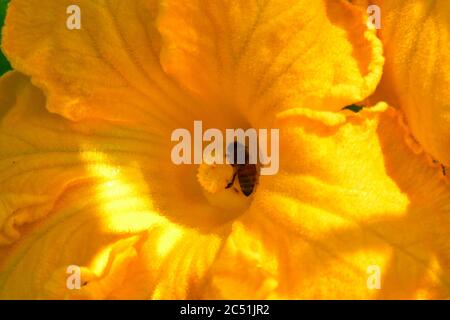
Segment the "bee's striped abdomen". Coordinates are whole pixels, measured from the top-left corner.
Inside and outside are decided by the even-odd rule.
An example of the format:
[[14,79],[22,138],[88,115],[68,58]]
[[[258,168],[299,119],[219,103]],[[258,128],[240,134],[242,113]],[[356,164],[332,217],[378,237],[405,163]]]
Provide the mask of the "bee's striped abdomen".
[[253,191],[255,187],[257,180],[257,166],[254,164],[247,164],[245,165],[240,165],[237,169],[237,171],[238,179],[241,190],[245,196],[249,196]]

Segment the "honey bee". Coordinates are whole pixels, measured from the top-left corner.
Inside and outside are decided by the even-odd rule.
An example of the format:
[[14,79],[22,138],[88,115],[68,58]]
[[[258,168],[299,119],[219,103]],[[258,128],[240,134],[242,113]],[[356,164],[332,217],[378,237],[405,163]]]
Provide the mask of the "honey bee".
[[[234,184],[236,177],[238,178],[239,185],[243,194],[248,197],[252,194],[256,186],[259,174],[259,168],[258,164],[251,164],[248,148],[236,141],[229,145],[228,149],[232,148],[234,156],[234,161],[230,161],[234,169],[234,172],[231,181],[227,184],[226,189],[231,188]],[[243,147],[245,154],[245,164],[238,164],[238,150],[242,150]]]

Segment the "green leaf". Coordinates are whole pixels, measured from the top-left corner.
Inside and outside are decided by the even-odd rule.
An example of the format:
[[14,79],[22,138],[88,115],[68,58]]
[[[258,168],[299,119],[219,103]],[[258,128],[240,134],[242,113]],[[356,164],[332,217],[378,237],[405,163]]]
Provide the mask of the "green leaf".
[[361,106],[354,104],[347,106],[342,109],[343,110],[349,110],[355,113],[357,113],[361,111],[364,107],[365,106]]
[[[11,70],[11,66],[6,58],[3,54],[4,53],[0,52],[0,75],[1,75],[10,70]],[[9,0],[0,0],[0,28],[2,28],[4,23],[7,8]],[[0,34],[0,49],[1,47],[1,42],[2,38],[1,35],[1,31]]]

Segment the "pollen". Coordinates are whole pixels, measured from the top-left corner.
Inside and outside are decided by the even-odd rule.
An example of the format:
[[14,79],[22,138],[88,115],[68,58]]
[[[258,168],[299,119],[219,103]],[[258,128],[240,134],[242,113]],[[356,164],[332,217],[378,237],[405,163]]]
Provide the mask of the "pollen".
[[211,206],[219,210],[223,216],[230,220],[234,219],[246,211],[252,202],[252,198],[244,196],[239,190],[239,184],[237,180],[232,188],[225,188],[231,180],[233,175],[233,166],[226,164],[210,164],[204,163],[198,166],[197,177],[198,181],[202,188],[205,198]]
[[211,164],[209,165],[204,163],[199,166],[197,174],[197,178],[199,182],[203,189],[209,193],[214,194],[222,190],[224,190],[227,185],[233,174],[233,170],[232,166],[228,165]]

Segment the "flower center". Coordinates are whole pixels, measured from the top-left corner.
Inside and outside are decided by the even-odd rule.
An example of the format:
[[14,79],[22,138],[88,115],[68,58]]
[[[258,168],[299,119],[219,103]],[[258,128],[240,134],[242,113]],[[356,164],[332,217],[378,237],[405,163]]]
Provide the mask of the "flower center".
[[242,213],[251,205],[252,197],[245,196],[242,192],[239,185],[238,176],[230,187],[234,172],[234,168],[230,165],[226,164],[210,164],[202,163],[198,168],[197,175],[197,179],[202,188],[205,197],[211,205],[219,209],[231,212],[234,215],[238,215]]

